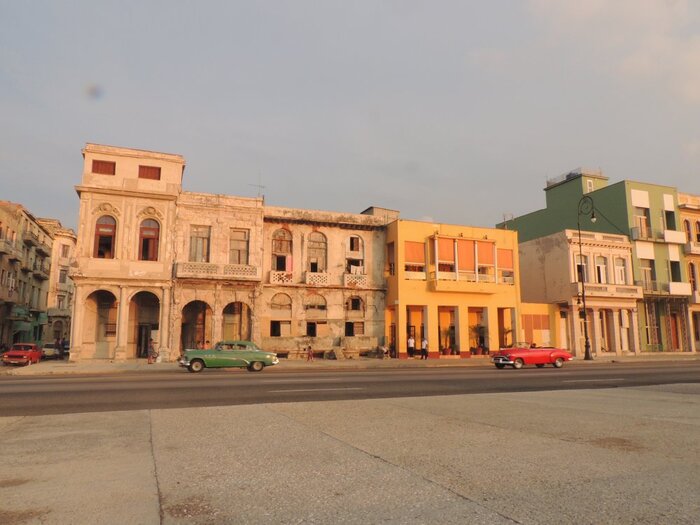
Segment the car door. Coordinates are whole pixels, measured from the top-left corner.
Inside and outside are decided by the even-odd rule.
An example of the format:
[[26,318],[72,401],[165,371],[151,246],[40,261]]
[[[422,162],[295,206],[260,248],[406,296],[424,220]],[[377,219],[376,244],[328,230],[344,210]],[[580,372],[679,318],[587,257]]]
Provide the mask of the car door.
[[248,365],[253,359],[250,351],[248,346],[244,343],[235,343],[233,346],[233,351],[234,357],[232,366],[236,366],[243,367]]

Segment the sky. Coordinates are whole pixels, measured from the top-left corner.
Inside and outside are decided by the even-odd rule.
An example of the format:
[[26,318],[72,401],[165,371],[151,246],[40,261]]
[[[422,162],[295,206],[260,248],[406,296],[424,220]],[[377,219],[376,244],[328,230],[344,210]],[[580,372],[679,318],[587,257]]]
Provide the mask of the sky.
[[546,180],[581,167],[603,171],[612,183],[625,179],[676,186],[682,192],[700,194],[700,2],[689,0],[499,0],[147,1],[0,1],[0,199],[21,203],[36,216],[57,218],[67,227],[76,228],[79,204],[75,188],[83,174],[81,150],[87,142],[181,154],[186,160],[184,190],[251,197],[263,194],[268,205],[359,213],[370,205],[400,210],[402,218],[490,227],[512,214],[516,216],[543,208]]

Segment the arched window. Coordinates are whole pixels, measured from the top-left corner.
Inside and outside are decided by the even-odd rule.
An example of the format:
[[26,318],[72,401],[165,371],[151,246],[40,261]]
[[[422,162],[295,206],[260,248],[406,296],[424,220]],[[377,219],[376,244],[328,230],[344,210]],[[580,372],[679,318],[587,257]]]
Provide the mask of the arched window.
[[272,271],[285,271],[290,272],[292,269],[292,235],[287,229],[277,229],[272,236]]
[[356,312],[360,312],[364,310],[364,306],[363,302],[361,298],[356,296],[354,296],[349,298],[346,302],[346,310]]
[[326,311],[326,301],[324,297],[318,294],[314,293],[309,295],[305,298],[304,305],[304,309],[308,311],[309,310],[317,310]]
[[146,219],[141,224],[139,234],[139,260],[152,261],[158,261],[159,232],[159,223],[152,219]]
[[696,242],[700,242],[700,221],[696,221],[695,226],[695,240]]
[[292,301],[289,295],[282,293],[278,293],[272,297],[270,306],[272,311],[273,309],[276,313],[274,315],[282,314],[291,315]]
[[308,250],[307,271],[315,273],[324,273],[326,269],[327,243],[325,235],[319,232],[311,232],[308,237]]
[[94,257],[110,259],[114,258],[114,253],[116,238],[116,222],[113,217],[104,215],[97,220],[95,230]]
[[692,241],[692,236],[691,225],[690,221],[686,219],[687,220],[683,220],[684,230],[686,234],[686,239],[687,243]]
[[695,292],[697,291],[697,283],[696,266],[695,264],[691,262],[688,267],[688,273],[692,291]]

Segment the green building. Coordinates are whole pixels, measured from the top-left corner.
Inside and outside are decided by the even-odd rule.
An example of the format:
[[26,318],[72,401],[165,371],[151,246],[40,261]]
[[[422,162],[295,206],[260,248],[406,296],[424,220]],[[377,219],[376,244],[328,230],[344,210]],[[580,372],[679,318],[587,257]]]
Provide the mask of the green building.
[[[632,275],[629,283],[642,288],[642,297],[637,302],[637,323],[639,334],[640,350],[648,352],[673,351],[695,352],[697,343],[692,336],[689,315],[689,300],[692,294],[684,257],[686,238],[681,226],[677,190],[672,187],[626,180],[608,185],[608,178],[599,172],[577,170],[548,181],[545,189],[546,208],[503,222],[496,227],[517,230],[521,244],[566,230],[576,230],[629,236],[632,246]],[[573,248],[570,262],[583,288],[594,287],[600,283],[601,271],[597,268],[593,271],[596,258],[579,257]],[[527,279],[528,270],[521,256],[521,279]],[[590,323],[600,322],[588,312]]]

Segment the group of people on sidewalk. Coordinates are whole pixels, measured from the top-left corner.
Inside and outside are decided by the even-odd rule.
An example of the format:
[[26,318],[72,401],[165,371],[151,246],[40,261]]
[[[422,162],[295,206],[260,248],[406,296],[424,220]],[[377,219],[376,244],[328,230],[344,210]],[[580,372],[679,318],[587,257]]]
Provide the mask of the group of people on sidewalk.
[[[407,342],[407,351],[409,359],[415,357],[415,339],[411,334]],[[421,360],[428,359],[428,340],[424,337],[421,342],[421,347],[420,352]]]

